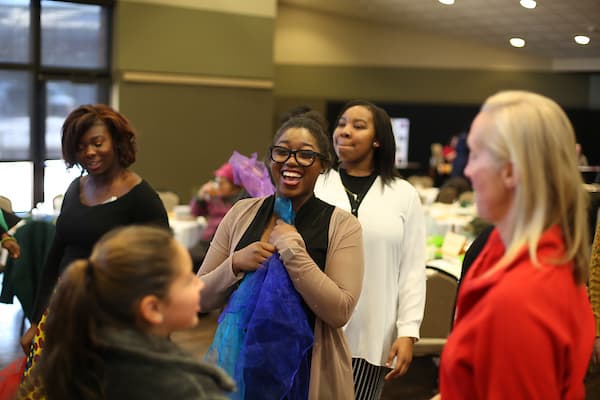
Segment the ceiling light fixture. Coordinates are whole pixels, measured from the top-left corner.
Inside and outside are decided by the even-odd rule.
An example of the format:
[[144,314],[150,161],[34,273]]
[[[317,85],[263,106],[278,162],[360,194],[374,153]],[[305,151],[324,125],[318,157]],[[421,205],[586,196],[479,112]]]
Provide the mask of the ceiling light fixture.
[[520,48],[524,47],[526,43],[524,39],[515,37],[516,38],[512,38],[509,40],[510,44],[514,47]]
[[524,8],[533,9],[535,8],[537,4],[535,0],[520,0],[520,3]]
[[586,45],[590,43],[590,39],[591,40],[589,36],[581,35],[577,35],[575,36],[574,37],[574,41],[578,44],[582,45]]
[[455,1],[453,0],[437,0],[441,3],[446,5],[450,5],[454,4]]

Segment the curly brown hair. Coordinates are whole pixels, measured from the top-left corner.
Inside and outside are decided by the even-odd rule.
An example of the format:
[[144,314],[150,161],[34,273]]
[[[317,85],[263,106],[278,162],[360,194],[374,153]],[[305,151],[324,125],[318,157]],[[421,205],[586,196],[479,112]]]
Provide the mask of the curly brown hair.
[[78,147],[80,139],[92,126],[100,124],[104,125],[110,133],[113,141],[113,145],[120,165],[125,169],[136,161],[136,133],[127,118],[112,108],[104,104],[88,104],[80,106],[71,112],[66,118],[62,127],[62,156],[68,168],[71,168],[76,165],[82,167],[77,159]]

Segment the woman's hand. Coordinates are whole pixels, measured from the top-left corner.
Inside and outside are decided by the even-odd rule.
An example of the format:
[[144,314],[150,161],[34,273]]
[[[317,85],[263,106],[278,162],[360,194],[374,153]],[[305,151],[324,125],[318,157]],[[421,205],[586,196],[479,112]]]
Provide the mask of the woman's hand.
[[267,242],[257,241],[233,253],[232,260],[232,265],[233,271],[236,275],[242,271],[254,271],[258,269],[260,265],[272,255],[276,251],[275,246]]
[[391,368],[394,357],[396,360],[395,365],[392,370],[385,376],[385,380],[388,380],[402,376],[406,373],[412,361],[413,354],[414,340],[412,337],[399,337],[393,343],[387,359],[386,366]]
[[212,180],[203,184],[203,185],[200,189],[197,194],[197,198],[201,200],[207,200],[217,195],[217,191],[215,183],[213,180]]
[[15,259],[19,257],[20,255],[20,247],[17,241],[11,238],[12,239],[6,240],[6,239],[2,242],[2,246],[7,249],[8,252],[11,258]]
[[431,400],[441,400],[442,398],[440,393],[437,394],[430,399]]
[[29,328],[20,339],[20,343],[25,355],[28,355],[33,341],[37,332],[37,324],[32,324]]
[[277,218],[274,226],[270,234],[269,239],[269,243],[275,243],[282,236],[288,233],[293,232],[297,232],[296,228],[292,225],[285,223],[281,218]]

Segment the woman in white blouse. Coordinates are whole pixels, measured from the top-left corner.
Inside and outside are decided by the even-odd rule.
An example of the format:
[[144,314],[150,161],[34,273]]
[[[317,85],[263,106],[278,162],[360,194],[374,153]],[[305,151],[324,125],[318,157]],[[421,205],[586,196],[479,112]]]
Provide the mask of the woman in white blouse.
[[425,226],[423,211],[417,191],[407,182],[399,177],[395,168],[395,142],[389,116],[382,108],[365,101],[354,101],[345,105],[337,119],[333,134],[333,145],[340,162],[339,169],[320,177],[315,188],[316,195],[325,201],[351,212],[358,217],[363,229],[365,270],[362,293],[352,317],[344,329],[352,353],[356,399],[376,399],[380,397],[384,381],[405,374],[412,360],[413,344],[419,337],[419,329],[423,316],[425,300]]

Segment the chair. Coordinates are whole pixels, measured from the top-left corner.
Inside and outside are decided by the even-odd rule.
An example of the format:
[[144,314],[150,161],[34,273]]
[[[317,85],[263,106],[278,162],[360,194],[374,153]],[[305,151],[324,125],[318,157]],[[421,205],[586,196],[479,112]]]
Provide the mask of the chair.
[[426,267],[427,281],[426,285],[427,289],[424,317],[420,329],[420,340],[414,344],[414,356],[421,356],[440,355],[451,327],[454,306],[458,284],[456,278],[443,271],[430,267]]
[[0,302],[12,304],[14,296],[18,298],[27,319],[31,320],[33,314],[34,302],[40,280],[45,263],[46,256],[52,244],[56,228],[52,222],[40,220],[28,220],[24,225],[17,229],[14,235],[21,248],[21,256],[17,259],[9,259],[4,272],[0,296]]
[[[0,208],[8,212],[12,212],[12,203],[10,199],[2,195],[0,195]],[[8,251],[5,249],[0,247],[0,272],[1,274],[4,270],[6,265],[8,255]]]
[[60,212],[60,210],[61,210],[64,197],[64,195],[63,194],[59,194],[55,196],[54,196],[52,200],[53,210],[55,212]]
[[180,200],[179,196],[175,193],[171,191],[159,191],[157,192],[165,208],[165,209],[168,213],[173,212],[174,208],[178,205]]
[[429,188],[433,187],[433,180],[430,176],[412,175],[406,180],[410,183],[415,187],[418,188]]
[[471,186],[469,181],[466,178],[458,176],[454,176],[447,179],[440,188],[437,201],[443,203],[450,204],[458,200],[459,196],[463,193],[471,190]]
[[458,201],[461,205],[464,204],[473,204],[474,202],[474,192],[469,190],[462,193],[458,196]]
[[441,187],[438,193],[438,195],[436,201],[442,203],[446,204],[450,204],[454,203],[457,199],[458,198],[457,189],[453,187]]
[[13,211],[12,207],[12,203],[10,199],[2,195],[0,195],[0,208],[1,208],[7,211],[11,212]]

